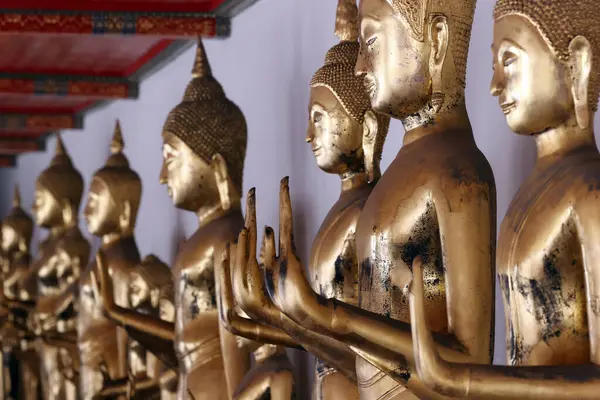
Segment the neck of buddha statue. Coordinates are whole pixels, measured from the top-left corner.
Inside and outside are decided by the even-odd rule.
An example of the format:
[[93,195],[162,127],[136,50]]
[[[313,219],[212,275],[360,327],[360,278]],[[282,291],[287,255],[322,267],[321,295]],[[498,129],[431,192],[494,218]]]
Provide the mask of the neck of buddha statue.
[[452,131],[461,132],[472,135],[471,127],[464,100],[453,107],[449,108],[443,108],[429,119],[424,120],[419,124],[414,125],[409,130],[409,126],[403,121],[406,131],[403,142],[404,146],[408,145],[430,135]]
[[340,175],[341,181],[341,194],[368,185],[368,174],[363,171],[358,172],[354,171],[350,171]]
[[[537,151],[537,162],[549,161],[567,154],[576,149],[584,147],[589,147],[596,148],[596,144],[593,129],[593,122],[591,122],[589,127],[584,129],[580,128],[576,120],[574,115],[566,124],[556,127],[534,136],[536,141]],[[589,121],[594,121],[592,115]]]
[[204,206],[196,212],[199,222],[199,227],[201,228],[218,219],[219,219],[232,212],[241,212],[240,200],[238,200],[231,205],[226,211],[220,202]]

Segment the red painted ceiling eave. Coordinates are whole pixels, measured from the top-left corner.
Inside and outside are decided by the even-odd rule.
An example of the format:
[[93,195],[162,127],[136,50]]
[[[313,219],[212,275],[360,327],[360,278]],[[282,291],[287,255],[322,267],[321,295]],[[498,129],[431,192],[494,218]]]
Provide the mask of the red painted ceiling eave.
[[226,0],[155,1],[127,0],[120,1],[116,0],[55,0],[51,1],[45,0],[3,0],[0,6],[0,10],[17,10],[22,11],[26,10],[37,11],[70,11],[74,12],[78,11],[95,12],[138,12],[179,13],[209,13],[213,11]]

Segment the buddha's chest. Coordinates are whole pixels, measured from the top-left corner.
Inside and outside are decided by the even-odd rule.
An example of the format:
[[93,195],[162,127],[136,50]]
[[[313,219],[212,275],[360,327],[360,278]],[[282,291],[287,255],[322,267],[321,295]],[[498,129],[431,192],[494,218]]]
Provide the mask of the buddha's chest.
[[443,258],[437,214],[427,186],[412,186],[386,198],[374,199],[378,202],[368,202],[359,221],[357,232],[357,253],[360,264],[359,285],[359,303],[362,308],[399,320],[410,322],[409,307],[405,289],[412,279],[412,263],[417,256],[421,257],[423,263],[428,319],[431,328],[437,331],[445,330],[447,326],[447,316],[445,296],[445,280]]
[[216,258],[215,257],[216,247],[211,243],[196,243],[199,245],[193,249],[184,248],[178,258],[175,269],[176,299],[176,305],[178,313],[178,319],[183,323],[195,319],[200,313],[216,309],[216,303],[215,280],[214,275]]
[[571,195],[572,189],[567,179],[548,179],[540,185],[540,181],[528,182],[521,189],[515,198],[502,224],[498,246],[498,271],[507,314],[507,339],[509,362],[516,365],[561,365],[587,362],[589,358],[589,345],[587,321],[585,279],[581,244],[572,209],[574,201]]
[[351,304],[357,305],[358,273],[358,262],[355,239],[356,233],[356,226],[364,200],[344,207],[334,207],[324,221],[312,245],[309,267],[309,279],[314,290],[328,298],[335,298]]

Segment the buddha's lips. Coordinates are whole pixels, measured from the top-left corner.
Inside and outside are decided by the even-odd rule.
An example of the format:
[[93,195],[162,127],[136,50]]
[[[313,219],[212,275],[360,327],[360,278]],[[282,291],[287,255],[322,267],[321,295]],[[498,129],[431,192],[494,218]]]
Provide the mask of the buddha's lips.
[[507,103],[501,104],[501,107],[504,114],[507,115],[511,113],[516,107],[516,102],[509,102],[511,103]]

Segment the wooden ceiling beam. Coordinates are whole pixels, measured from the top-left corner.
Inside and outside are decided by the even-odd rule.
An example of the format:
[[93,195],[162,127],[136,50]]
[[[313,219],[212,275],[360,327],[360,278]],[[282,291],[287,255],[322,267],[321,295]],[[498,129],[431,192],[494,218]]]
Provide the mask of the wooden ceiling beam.
[[0,168],[8,168],[15,167],[16,165],[16,156],[14,155],[0,155]]
[[0,71],[0,93],[10,94],[44,96],[45,95],[75,97],[83,97],[93,99],[137,99],[139,94],[139,83],[125,78],[120,78],[101,76],[75,76],[52,74],[36,74],[4,73]]
[[65,114],[8,113],[0,111],[0,130],[17,133],[22,132],[38,133],[42,134],[49,131],[56,131],[66,129],[83,129],[83,119],[81,115]]
[[45,141],[41,140],[0,140],[0,155],[13,155],[31,152],[41,151],[45,151],[46,147],[45,145]]
[[52,11],[48,10],[15,10],[1,8],[0,13],[0,33],[60,34],[113,35],[149,35],[175,38],[180,37],[229,37],[231,32],[231,22],[229,17],[219,17],[212,14],[199,13],[139,12]]

